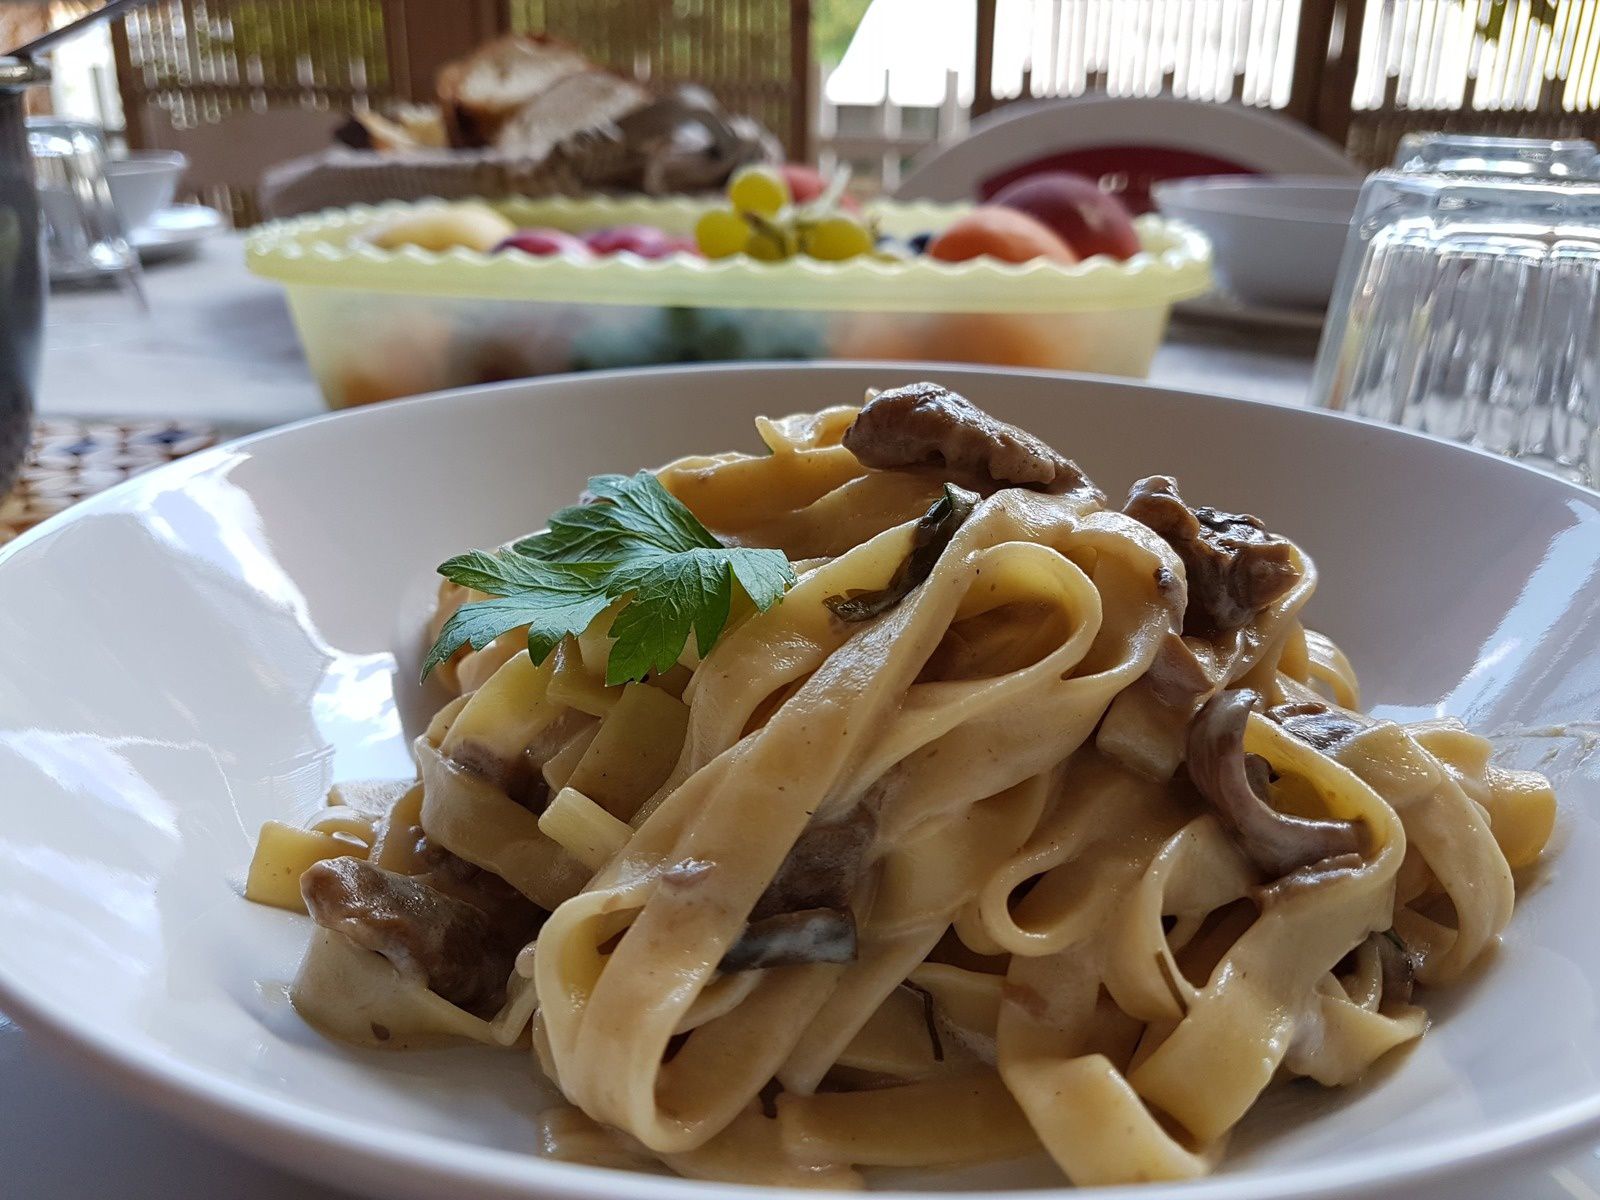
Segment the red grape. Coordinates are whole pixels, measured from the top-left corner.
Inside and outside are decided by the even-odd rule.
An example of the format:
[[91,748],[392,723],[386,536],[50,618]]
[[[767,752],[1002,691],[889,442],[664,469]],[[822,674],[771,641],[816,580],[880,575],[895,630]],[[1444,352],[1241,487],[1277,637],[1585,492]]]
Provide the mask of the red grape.
[[590,249],[581,239],[567,232],[551,228],[534,227],[519,229],[505,239],[496,247],[497,251],[516,249],[533,256],[575,255],[579,257],[589,257]]
[[630,252],[646,259],[658,259],[680,252],[686,245],[685,239],[675,237],[656,227],[639,224],[631,224],[589,231],[583,237],[593,254],[601,256]]

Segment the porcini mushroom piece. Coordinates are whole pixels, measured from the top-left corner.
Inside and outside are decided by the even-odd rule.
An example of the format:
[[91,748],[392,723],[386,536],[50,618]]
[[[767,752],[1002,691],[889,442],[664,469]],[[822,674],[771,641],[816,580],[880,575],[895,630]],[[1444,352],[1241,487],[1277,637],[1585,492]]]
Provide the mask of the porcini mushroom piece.
[[1277,880],[1317,863],[1362,852],[1362,836],[1358,825],[1347,821],[1311,819],[1283,813],[1272,807],[1263,794],[1270,770],[1265,760],[1244,751],[1244,733],[1250,712],[1259,701],[1258,694],[1245,688],[1221,692],[1202,707],[1190,726],[1187,743],[1188,775],[1246,857],[1271,879]]
[[1104,499],[1075,463],[1027,432],[993,417],[962,396],[932,382],[920,382],[880,392],[868,402],[843,437],[843,444],[863,465],[878,469],[934,469],[951,481],[985,496],[1010,486],[1057,494],[1079,491]]

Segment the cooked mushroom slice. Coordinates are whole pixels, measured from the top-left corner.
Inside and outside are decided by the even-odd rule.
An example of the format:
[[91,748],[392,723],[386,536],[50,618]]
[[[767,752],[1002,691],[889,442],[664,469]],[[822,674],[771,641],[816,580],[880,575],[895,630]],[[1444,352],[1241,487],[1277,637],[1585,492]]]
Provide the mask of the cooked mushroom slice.
[[409,878],[451,898],[467,904],[483,913],[492,927],[519,947],[527,943],[547,914],[505,879],[458,856],[419,830],[415,848],[415,861],[423,868]]
[[1309,866],[1343,855],[1358,855],[1363,847],[1359,827],[1350,822],[1301,818],[1275,810],[1263,796],[1271,770],[1264,759],[1244,752],[1244,732],[1250,711],[1260,699],[1252,690],[1236,689],[1219,693],[1202,707],[1189,728],[1187,753],[1188,769],[1192,782],[1212,807],[1242,852],[1268,877],[1276,880]]
[[1370,936],[1377,948],[1382,977],[1383,1003],[1409,1003],[1412,997],[1416,973],[1420,966],[1417,955],[1412,952],[1401,937],[1392,928]]
[[929,1037],[931,1051],[934,1061],[941,1063],[945,1061],[945,1055],[942,1038],[940,1034],[936,999],[930,990],[908,980],[902,982],[900,986],[906,989],[918,998],[921,1004],[924,1023]]
[[1287,732],[1321,752],[1329,752],[1358,733],[1372,727],[1376,722],[1364,716],[1318,703],[1296,703],[1279,705],[1267,710],[1266,715]]
[[1245,626],[1263,609],[1288,592],[1300,577],[1287,541],[1271,533],[1253,516],[1220,512],[1206,507],[1190,508],[1180,496],[1173,479],[1153,475],[1134,484],[1122,511],[1158,534],[1176,551],[1185,566],[1188,594],[1183,633],[1207,638]]
[[752,911],[744,933],[726,952],[719,969],[730,971],[808,962],[846,962],[854,960],[857,948],[855,919],[849,907],[876,829],[876,816],[867,804],[861,804],[845,819],[810,826],[801,834]]
[[842,963],[854,961],[857,951],[857,932],[853,913],[848,909],[817,908],[779,914],[749,923],[743,935],[728,949],[718,967],[725,972],[813,963]]
[[1080,491],[1104,498],[1076,465],[1031,434],[988,415],[965,398],[934,383],[922,382],[880,392],[866,406],[844,435],[843,443],[864,466],[880,469],[934,468],[956,483],[985,495],[1007,487],[1023,487],[1054,494]]
[[301,878],[301,890],[310,914],[317,923],[388,959],[406,977],[421,982],[445,999],[468,1009],[481,1009],[498,1001],[522,943],[522,933],[496,929],[488,916],[473,905],[451,897],[411,877],[387,871],[355,857],[341,857],[314,864]]
[[529,750],[521,753],[508,761],[502,759],[486,746],[474,741],[464,741],[452,751],[451,759],[456,765],[487,780],[506,793],[509,799],[536,814],[542,813],[551,800],[550,791],[542,773],[543,760]]
[[846,596],[830,596],[823,601],[837,617],[848,622],[866,621],[890,609],[928,578],[948,544],[979,502],[978,495],[947,484],[942,495],[916,524],[911,550],[886,587],[881,589],[858,591]]

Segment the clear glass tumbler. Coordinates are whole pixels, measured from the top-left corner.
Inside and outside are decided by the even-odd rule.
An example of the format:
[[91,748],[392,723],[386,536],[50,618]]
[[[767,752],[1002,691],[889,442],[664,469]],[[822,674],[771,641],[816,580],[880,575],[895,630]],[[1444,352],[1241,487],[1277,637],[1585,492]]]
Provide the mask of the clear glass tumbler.
[[1393,163],[1394,169],[1412,172],[1566,178],[1582,178],[1590,175],[1599,149],[1593,141],[1583,138],[1554,140],[1440,133],[1408,133],[1401,138]]
[[1314,374],[1312,397],[1317,404],[1427,432],[1504,454],[1593,486],[1600,478],[1600,181],[1417,174],[1389,170],[1375,173],[1363,188],[1338,276]]
[[112,201],[105,174],[106,152],[102,131],[90,123],[49,118],[29,118],[28,137],[44,231],[49,276],[53,283],[76,283],[112,280],[142,297],[139,257],[129,244]]

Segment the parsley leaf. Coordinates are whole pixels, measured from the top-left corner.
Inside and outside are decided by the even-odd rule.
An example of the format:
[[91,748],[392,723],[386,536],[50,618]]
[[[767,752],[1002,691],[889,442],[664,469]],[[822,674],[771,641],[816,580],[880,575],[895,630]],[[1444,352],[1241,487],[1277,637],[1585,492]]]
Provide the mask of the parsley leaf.
[[634,476],[602,475],[588,481],[595,503],[564,508],[553,516],[546,531],[525,537],[500,552],[472,551],[449,560],[438,569],[447,579],[492,597],[464,605],[446,622],[423,664],[423,677],[466,644],[478,650],[508,631],[527,625],[530,657],[541,663],[566,634],[578,634],[615,601],[625,601],[611,623],[614,644],[605,670],[608,685],[667,670],[677,661],[692,631],[700,654],[707,654],[727,624],[736,584],[760,612],[771,608],[795,581],[792,568],[780,550],[724,547],[648,470]]

